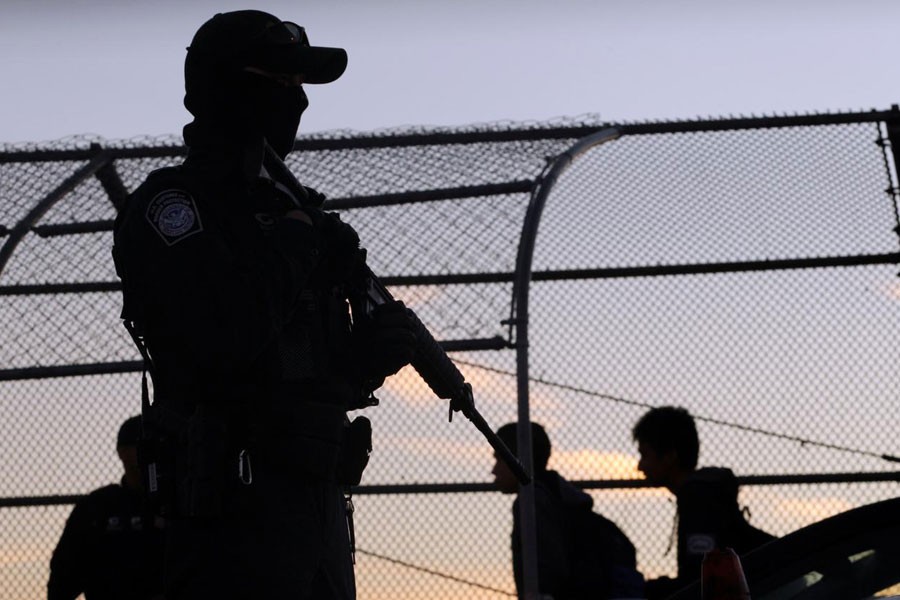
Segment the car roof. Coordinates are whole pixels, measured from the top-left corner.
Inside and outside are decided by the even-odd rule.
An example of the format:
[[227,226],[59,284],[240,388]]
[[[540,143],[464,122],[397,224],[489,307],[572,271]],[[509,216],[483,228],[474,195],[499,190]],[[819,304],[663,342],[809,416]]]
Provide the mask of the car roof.
[[[875,545],[888,551],[891,556],[900,555],[900,498],[894,498],[856,508],[815,523],[772,541],[741,557],[741,563],[752,595],[778,585],[811,570],[815,570],[826,562],[833,563],[838,559],[845,560],[860,549]],[[677,600],[699,597],[700,582],[698,581],[670,596],[670,600]],[[870,576],[876,586],[875,574],[871,572]],[[900,569],[896,578],[900,582]]]

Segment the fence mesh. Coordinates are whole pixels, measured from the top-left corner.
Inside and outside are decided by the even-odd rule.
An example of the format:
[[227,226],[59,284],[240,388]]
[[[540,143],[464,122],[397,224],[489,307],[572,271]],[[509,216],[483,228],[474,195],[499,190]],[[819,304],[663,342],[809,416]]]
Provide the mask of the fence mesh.
[[[897,454],[900,335],[895,185],[888,132],[898,114],[821,115],[807,118],[624,125],[622,137],[580,155],[553,186],[541,221],[534,258],[529,347],[531,417],[546,426],[554,445],[550,466],[574,481],[638,479],[631,427],[647,407],[672,403],[689,408],[699,420],[702,464],[730,466],[740,475],[876,474],[893,469],[881,456]],[[140,373],[115,370],[139,358],[118,319],[120,299],[110,255],[117,194],[110,168],[129,192],[153,169],[180,162],[179,138],[121,141],[74,138],[48,146],[0,147],[0,229],[6,263],[0,262],[0,441],[5,458],[0,463],[0,598],[42,598],[49,558],[70,509],[67,498],[119,479],[121,469],[113,447],[118,424],[139,410]],[[288,164],[304,182],[324,192],[363,238],[373,270],[391,283],[394,294],[413,307],[438,340],[459,342],[465,349],[452,355],[476,391],[476,405],[494,427],[516,419],[516,350],[471,350],[471,340],[507,339],[516,255],[532,187],[548,163],[583,136],[602,127],[598,122],[487,125],[453,130],[400,130],[366,135],[340,132],[302,138]],[[356,498],[359,598],[501,598],[515,595],[510,566],[511,498],[485,488],[494,459],[487,443],[460,415],[447,423],[447,409],[408,368],[380,390],[381,406],[365,411],[375,428],[375,452]],[[897,494],[896,482],[746,485],[741,496],[759,526],[781,535],[846,509]],[[641,569],[649,576],[673,573],[675,555],[666,553],[675,508],[666,492],[655,489],[606,489],[591,489],[596,509],[617,521],[636,543]],[[434,484],[463,484],[464,491],[432,491]],[[404,486],[394,493],[374,493],[374,486]]]

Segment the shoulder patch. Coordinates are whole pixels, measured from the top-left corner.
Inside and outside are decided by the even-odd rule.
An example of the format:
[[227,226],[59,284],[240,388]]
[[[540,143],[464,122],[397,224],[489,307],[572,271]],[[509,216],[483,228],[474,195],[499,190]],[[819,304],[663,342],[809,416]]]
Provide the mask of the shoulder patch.
[[165,243],[170,246],[190,236],[203,230],[198,211],[192,196],[180,189],[170,189],[158,193],[149,203],[145,214],[146,218],[155,231],[160,235]]

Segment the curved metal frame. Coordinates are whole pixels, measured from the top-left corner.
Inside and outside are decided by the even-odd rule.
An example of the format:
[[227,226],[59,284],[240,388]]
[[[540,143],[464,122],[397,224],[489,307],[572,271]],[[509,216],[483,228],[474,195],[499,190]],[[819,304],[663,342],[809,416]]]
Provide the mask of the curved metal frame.
[[[538,228],[544,206],[559,177],[571,163],[587,150],[623,135],[634,135],[699,131],[873,122],[887,121],[887,140],[879,140],[895,160],[900,153],[898,110],[895,105],[890,111],[785,117],[626,125],[602,130],[580,139],[562,154],[550,158],[544,170],[533,185],[520,237],[515,273],[502,275],[513,276],[513,284],[510,326],[510,341],[515,343],[517,355],[518,446],[527,470],[532,473],[529,407],[528,300],[533,273],[532,262]],[[149,156],[175,156],[183,154],[184,148],[160,147],[133,149],[105,149],[99,152],[93,147],[89,150],[25,153],[0,152],[0,164],[11,162],[73,160],[89,161],[70,175],[37,204],[11,229],[0,228],[0,235],[9,235],[0,248],[0,279],[18,245],[52,207],[88,178],[95,175],[116,159]],[[529,485],[520,490],[520,513],[522,532],[525,585],[523,591],[526,598],[537,598],[536,542],[533,486]],[[299,149],[310,149],[356,147],[365,148],[395,145],[417,145],[434,138],[430,136],[409,136],[400,138],[355,140],[312,140],[298,144]],[[438,138],[442,143],[465,143],[482,139],[480,133]],[[581,128],[552,131],[554,138],[570,138],[588,133]],[[526,134],[515,132],[487,136],[490,140],[517,139]],[[28,369],[9,378],[47,376]],[[878,263],[897,261],[896,254],[874,256]],[[898,191],[895,184],[887,191],[896,202]],[[15,293],[46,293],[39,290],[22,288]],[[782,265],[761,264],[766,268],[786,268]],[[873,481],[872,474],[861,475],[863,481]],[[729,264],[719,268],[734,268]]]
[[0,277],[1,277],[15,249],[33,227],[46,213],[55,204],[73,190],[86,179],[94,175],[104,167],[109,164],[112,159],[106,151],[100,150],[90,160],[87,164],[78,169],[51,192],[28,212],[26,216],[17,223],[10,232],[9,237],[0,249]]
[[[541,216],[548,197],[560,175],[579,155],[596,146],[620,138],[621,132],[616,128],[607,128],[579,140],[570,148],[553,159],[536,182],[525,216],[517,254],[510,324],[515,328],[515,335],[518,412],[517,443],[519,458],[529,476],[533,474],[532,447],[529,408],[528,331],[528,305],[534,249]],[[532,483],[520,487],[518,500],[522,553],[523,590],[519,590],[526,600],[537,600],[540,596],[538,586],[534,488]]]

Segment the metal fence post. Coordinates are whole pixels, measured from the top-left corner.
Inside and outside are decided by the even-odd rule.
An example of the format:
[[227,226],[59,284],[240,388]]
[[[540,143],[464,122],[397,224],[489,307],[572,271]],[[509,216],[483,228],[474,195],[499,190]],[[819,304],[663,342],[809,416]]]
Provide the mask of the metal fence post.
[[[571,147],[553,159],[536,182],[526,213],[517,254],[515,278],[513,292],[513,305],[511,322],[516,331],[518,420],[517,437],[519,458],[529,475],[533,475],[532,446],[529,410],[528,332],[528,299],[532,270],[532,262],[539,223],[545,203],[558,177],[578,155],[595,146],[618,138],[621,134],[617,128],[608,128],[582,138]],[[533,478],[531,483],[520,487],[518,498],[523,582],[519,594],[526,600],[538,600],[540,596],[537,568],[537,555],[534,483]]]

